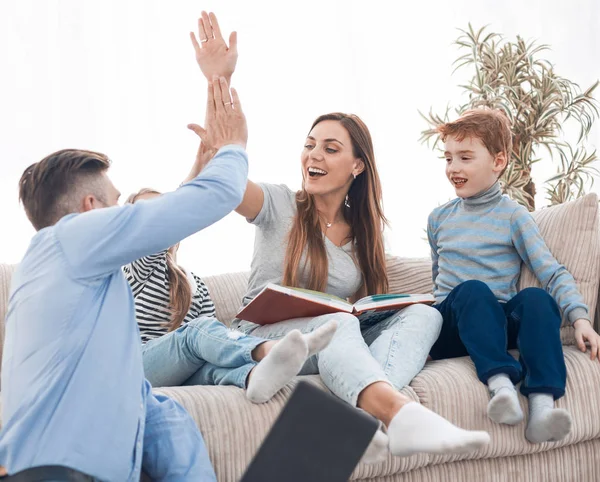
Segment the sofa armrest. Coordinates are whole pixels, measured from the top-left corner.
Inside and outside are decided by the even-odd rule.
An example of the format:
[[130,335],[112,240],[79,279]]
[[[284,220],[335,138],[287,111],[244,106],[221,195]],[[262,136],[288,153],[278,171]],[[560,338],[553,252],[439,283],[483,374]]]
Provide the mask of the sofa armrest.
[[16,265],[0,264],[0,366],[1,368],[1,363],[4,340],[4,335],[5,319],[8,306],[8,302],[10,291],[10,285],[13,274],[16,268]]

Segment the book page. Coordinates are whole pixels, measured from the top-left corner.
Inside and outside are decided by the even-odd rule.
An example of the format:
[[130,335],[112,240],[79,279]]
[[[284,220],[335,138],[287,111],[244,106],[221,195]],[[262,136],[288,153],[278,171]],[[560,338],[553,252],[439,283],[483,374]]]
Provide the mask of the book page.
[[285,287],[289,290],[299,292],[321,300],[333,301],[337,303],[341,303],[347,306],[349,309],[353,306],[345,300],[339,297],[325,293],[317,291],[307,289],[299,288]]
[[386,301],[391,300],[397,300],[395,299],[410,297],[410,295],[406,294],[375,294],[377,295],[372,295],[364,297],[359,300],[355,303],[355,307],[359,307],[362,304],[374,302]]
[[435,302],[433,295],[429,294],[392,294],[388,295],[376,295],[364,298],[355,303],[354,308],[354,312],[359,314],[371,310],[379,311],[389,309],[400,309],[406,306],[417,303],[432,304]]

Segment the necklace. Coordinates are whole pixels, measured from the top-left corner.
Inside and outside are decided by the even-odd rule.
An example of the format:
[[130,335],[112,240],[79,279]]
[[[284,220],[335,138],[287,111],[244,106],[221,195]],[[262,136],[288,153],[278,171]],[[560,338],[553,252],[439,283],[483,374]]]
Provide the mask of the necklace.
[[[317,208],[317,213],[323,222],[324,220],[325,227],[325,231],[330,228],[335,224],[337,224],[345,221],[343,214],[339,213],[340,212],[336,213],[338,216],[338,219],[333,221],[328,221],[324,214],[320,211]],[[339,219],[340,215],[342,219]]]
[[334,221],[330,222],[325,218],[324,217],[321,213],[318,214],[324,219],[326,228],[328,229],[329,228],[334,224],[341,222],[341,220]]

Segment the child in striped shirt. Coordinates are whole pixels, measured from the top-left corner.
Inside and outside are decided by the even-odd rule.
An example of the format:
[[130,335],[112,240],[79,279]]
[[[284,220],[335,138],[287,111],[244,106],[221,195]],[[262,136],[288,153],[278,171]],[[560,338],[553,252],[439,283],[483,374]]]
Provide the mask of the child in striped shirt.
[[[165,251],[139,259],[122,268],[134,295],[136,316],[143,345],[142,350],[145,376],[153,386],[204,385],[214,384],[231,385],[246,389],[247,398],[256,403],[266,402],[297,375],[308,358],[327,346],[336,329],[335,320],[307,335],[295,330],[281,340],[275,341],[251,336],[229,329],[215,318],[215,308],[205,284],[200,278],[177,264],[176,259],[178,244]],[[161,193],[150,189],[144,189],[128,198],[128,202],[149,202]]]
[[[432,359],[448,358],[469,355],[473,360],[479,379],[489,387],[491,399],[487,408],[488,415],[494,422],[515,425],[524,419],[514,385],[520,382],[520,392],[528,397],[530,414],[525,434],[531,443],[562,440],[570,431],[572,422],[567,410],[554,408],[554,401],[565,394],[566,370],[560,337],[561,314],[573,324],[579,349],[585,353],[587,340],[591,347],[591,360],[597,358],[600,338],[591,326],[589,309],[584,303],[572,276],[550,253],[533,219],[526,209],[502,194],[498,180],[506,168],[512,149],[512,138],[509,120],[502,112],[486,109],[472,109],[455,121],[437,128],[445,145],[446,174],[458,197],[433,211],[428,219],[428,237],[432,252],[435,307],[441,312],[444,321],[441,333],[431,352]],[[517,292],[517,283],[523,261],[537,277],[544,289],[530,288]],[[515,360],[506,350],[519,347],[520,361]]]

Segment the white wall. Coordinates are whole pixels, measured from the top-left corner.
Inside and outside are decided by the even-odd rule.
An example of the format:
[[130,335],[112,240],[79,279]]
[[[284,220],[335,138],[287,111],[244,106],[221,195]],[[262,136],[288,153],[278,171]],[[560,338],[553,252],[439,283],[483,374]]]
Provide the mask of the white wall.
[[[313,118],[330,111],[354,112],[362,117],[371,129],[384,188],[384,203],[392,228],[388,234],[389,252],[409,256],[428,256],[428,246],[422,238],[428,212],[454,195],[444,176],[442,163],[431,150],[417,142],[424,125],[416,110],[439,110],[461,101],[459,85],[470,73],[452,74],[451,62],[459,55],[452,42],[469,21],[513,37],[537,38],[553,47],[549,55],[559,73],[586,86],[600,77],[600,6],[596,0],[495,1],[469,0],[414,2],[407,6],[400,2],[332,0],[292,2],[230,0],[226,1],[92,0],[3,0],[0,4],[0,224],[0,262],[17,262],[23,255],[33,231],[17,201],[17,182],[24,168],[53,151],[69,147],[103,151],[113,159],[112,178],[124,195],[147,185],[163,190],[174,189],[188,172],[198,143],[185,124],[203,121],[205,84],[195,62],[188,35],[202,9],[216,11],[224,32],[238,30],[240,56],[233,84],[238,88],[249,123],[250,173],[252,180],[285,183],[297,189],[300,180],[299,153]],[[181,246],[181,263],[204,275],[248,269],[252,253],[253,229],[234,213],[223,221],[193,237]],[[540,183],[555,172],[551,164],[536,166],[535,180]],[[600,122],[589,141],[600,148]],[[546,204],[541,187],[538,204]]]

